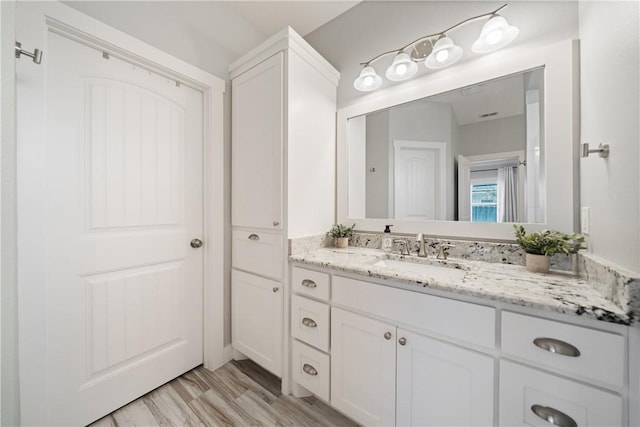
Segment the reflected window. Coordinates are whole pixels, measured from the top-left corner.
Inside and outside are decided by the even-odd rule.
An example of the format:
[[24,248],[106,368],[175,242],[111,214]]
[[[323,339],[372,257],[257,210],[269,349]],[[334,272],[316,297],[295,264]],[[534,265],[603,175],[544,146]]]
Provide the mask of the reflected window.
[[472,209],[471,222],[497,222],[497,210],[498,190],[497,182],[492,183],[479,183],[471,184],[471,205]]

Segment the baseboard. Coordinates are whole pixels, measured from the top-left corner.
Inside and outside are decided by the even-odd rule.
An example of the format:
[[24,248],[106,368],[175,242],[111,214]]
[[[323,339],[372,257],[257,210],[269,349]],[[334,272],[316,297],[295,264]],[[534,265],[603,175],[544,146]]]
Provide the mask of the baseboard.
[[224,347],[223,352],[223,360],[225,364],[232,360],[233,360],[234,350],[231,344],[229,344]]

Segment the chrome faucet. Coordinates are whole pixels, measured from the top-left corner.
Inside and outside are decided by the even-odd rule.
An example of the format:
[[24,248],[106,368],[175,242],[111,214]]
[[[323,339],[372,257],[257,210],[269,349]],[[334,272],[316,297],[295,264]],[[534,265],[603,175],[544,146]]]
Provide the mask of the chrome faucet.
[[438,253],[436,258],[442,260],[447,260],[448,254],[448,249],[453,248],[456,246],[447,243],[441,242],[440,241]]
[[402,239],[397,239],[392,242],[399,244],[400,244],[400,255],[410,255],[409,253],[407,241]]
[[427,257],[427,254],[425,250],[425,243],[424,238],[422,233],[418,233],[416,237],[416,241],[417,241],[419,246],[419,250],[417,256],[420,257]]

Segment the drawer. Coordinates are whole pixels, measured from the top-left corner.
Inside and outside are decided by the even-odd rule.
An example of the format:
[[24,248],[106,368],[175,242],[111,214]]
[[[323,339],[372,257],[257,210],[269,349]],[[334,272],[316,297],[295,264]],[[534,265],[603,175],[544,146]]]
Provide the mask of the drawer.
[[[599,381],[616,386],[624,386],[625,339],[621,335],[510,312],[503,312],[501,324],[501,345],[503,353],[519,357],[538,365],[553,369],[568,375],[577,375]],[[575,349],[580,354],[575,356],[560,354],[559,350],[571,352]]]
[[253,231],[233,230],[232,235],[232,267],[241,270],[282,281],[283,275],[283,240],[281,234],[266,233],[259,231]]
[[495,348],[495,308],[488,307],[380,285],[338,276],[334,276],[332,280],[332,299],[333,303],[376,315],[393,321],[402,323],[425,332],[461,340],[489,348]]
[[[500,387],[499,418],[501,426],[549,426],[553,424],[567,426],[573,425],[582,426],[621,426],[623,419],[623,408],[622,399],[619,395],[611,393],[534,369],[506,361],[500,361]],[[555,422],[550,423],[543,419],[548,414],[552,415]]]
[[329,391],[330,371],[330,359],[328,355],[298,341],[294,340],[292,352],[292,373],[293,381],[312,392],[317,396],[328,402],[330,397]]
[[330,274],[310,270],[298,267],[292,267],[292,287],[294,292],[307,295],[325,301],[329,301],[330,279]]
[[294,294],[291,301],[291,326],[292,336],[323,351],[329,351],[330,311],[329,305],[300,296]]

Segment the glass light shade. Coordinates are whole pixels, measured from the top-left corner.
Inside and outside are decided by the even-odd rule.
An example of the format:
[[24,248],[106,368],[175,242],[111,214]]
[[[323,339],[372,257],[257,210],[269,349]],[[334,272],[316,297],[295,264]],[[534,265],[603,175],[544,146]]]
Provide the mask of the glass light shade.
[[417,72],[418,68],[418,64],[412,60],[408,54],[404,52],[399,52],[401,53],[397,54],[392,63],[386,70],[386,76],[389,80],[394,81],[402,81],[411,78]]
[[431,53],[425,60],[425,66],[432,69],[439,69],[453,64],[461,58],[463,50],[460,46],[455,45],[452,39],[448,37],[440,37],[435,44]]
[[499,15],[495,15],[483,25],[480,36],[478,38],[472,45],[472,51],[476,53],[486,53],[494,51],[507,45],[515,39],[519,33],[519,29],[515,26],[509,25],[505,18]]
[[365,66],[362,70],[358,78],[354,82],[354,88],[360,91],[372,91],[378,88],[382,85],[382,78],[378,76],[374,68],[370,66]]

